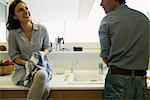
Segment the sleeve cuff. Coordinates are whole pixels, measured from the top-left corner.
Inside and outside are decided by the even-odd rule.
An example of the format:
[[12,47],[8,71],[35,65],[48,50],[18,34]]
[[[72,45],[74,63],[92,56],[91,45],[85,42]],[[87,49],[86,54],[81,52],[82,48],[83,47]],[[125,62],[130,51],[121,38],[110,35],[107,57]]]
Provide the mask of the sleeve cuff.
[[104,51],[102,50],[100,54],[100,57],[108,58],[109,51]]

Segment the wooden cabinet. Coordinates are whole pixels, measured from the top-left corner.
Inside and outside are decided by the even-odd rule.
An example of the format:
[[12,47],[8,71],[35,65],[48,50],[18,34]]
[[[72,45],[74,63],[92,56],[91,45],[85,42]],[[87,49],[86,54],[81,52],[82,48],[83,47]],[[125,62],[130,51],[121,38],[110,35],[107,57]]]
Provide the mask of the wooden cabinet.
[[63,95],[64,93],[63,97],[64,99],[62,100],[103,100],[103,91],[97,90],[75,90],[69,91],[71,90],[67,91],[62,91],[64,92]]
[[[50,94],[49,100],[103,100],[103,91],[97,90],[52,90]],[[26,98],[28,90],[15,90],[17,91],[13,90],[0,90],[0,100],[5,100],[9,99],[14,100],[12,99],[23,100],[21,99],[25,100],[23,99]]]
[[[51,92],[48,100],[103,100],[104,98],[104,91],[102,90],[52,90]],[[0,90],[0,100],[26,100],[28,90]],[[149,92],[150,94],[150,89]]]
[[59,90],[54,90],[56,91],[51,91],[50,95],[49,99],[50,97],[50,100],[63,100],[63,91]]
[[27,96],[27,94],[28,90],[0,90],[0,100],[22,100],[22,98],[26,98]]

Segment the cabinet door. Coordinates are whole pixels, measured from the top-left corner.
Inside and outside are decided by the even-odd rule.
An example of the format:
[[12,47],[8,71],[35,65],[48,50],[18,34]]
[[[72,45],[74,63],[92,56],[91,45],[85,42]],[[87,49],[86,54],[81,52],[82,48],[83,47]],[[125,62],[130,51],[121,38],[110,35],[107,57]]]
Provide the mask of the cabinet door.
[[50,95],[50,99],[48,100],[63,100],[63,91],[58,90],[60,91],[58,91],[54,90],[56,91],[51,91]]
[[[18,100],[19,100],[20,97],[20,99],[21,100],[21,98],[26,98],[27,96],[27,94],[28,90],[0,90],[0,100],[3,98],[5,99],[3,100],[10,100],[8,99],[12,100],[10,99],[13,98],[18,98]],[[13,100],[15,100],[15,99],[11,99]]]
[[85,91],[87,90],[83,91],[77,90],[79,91],[64,91],[64,100],[103,100],[103,91],[95,91],[97,90],[91,91]]

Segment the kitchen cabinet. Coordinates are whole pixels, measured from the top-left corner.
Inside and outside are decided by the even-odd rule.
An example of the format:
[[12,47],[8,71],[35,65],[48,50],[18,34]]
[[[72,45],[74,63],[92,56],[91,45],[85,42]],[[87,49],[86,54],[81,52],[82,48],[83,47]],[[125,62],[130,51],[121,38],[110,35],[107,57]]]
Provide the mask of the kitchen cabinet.
[[13,98],[17,98],[19,100],[20,99],[21,100],[22,98],[26,98],[27,96],[27,94],[28,90],[0,90],[0,100],[12,99],[13,100],[13,99],[16,100]]
[[71,90],[73,91],[69,90],[67,91],[63,91],[64,96],[63,94],[63,100],[103,100],[103,90]]
[[[103,98],[103,90],[52,90],[50,94],[49,100],[102,100]],[[6,100],[6,98],[9,99],[13,99],[17,98],[19,100],[23,99],[27,97],[27,94],[28,90],[0,90],[0,96],[1,100]]]
[[[101,84],[93,85],[95,84],[66,84],[68,83],[64,82],[63,75],[54,75],[53,78],[50,83],[51,88],[51,92],[48,100],[103,100],[104,96],[104,86]],[[10,76],[1,76],[0,79],[0,100],[26,100],[27,94],[28,92],[28,88],[15,86],[12,82],[11,84],[11,80]],[[150,85],[148,85],[148,88],[150,94]]]
[[50,98],[53,100],[103,100],[103,90],[60,90],[62,91],[56,90],[58,91],[52,91],[52,94],[51,92]]
[[[103,100],[104,95],[104,91],[102,90],[52,90],[50,94],[50,96],[48,100]],[[28,90],[0,90],[0,100],[27,100],[24,98],[26,98]]]
[[53,100],[64,100],[63,97],[63,91],[61,90],[53,90],[55,91],[51,91],[50,96],[50,100],[52,99]]
[[[103,98],[103,85],[98,85],[90,84],[92,85],[86,84],[88,85],[80,84],[82,85],[78,84],[74,85],[72,84],[68,84],[64,81],[63,77],[65,76],[61,75],[54,75],[53,78],[50,83],[51,88],[51,92],[48,100],[90,100],[94,99],[95,100],[99,100],[99,98]],[[15,86],[12,82],[11,78],[8,74],[8,76],[1,76],[0,79],[0,100],[8,100],[6,99],[12,100],[16,100],[15,98],[17,98],[17,100],[26,100],[25,98],[27,97],[28,88]]]

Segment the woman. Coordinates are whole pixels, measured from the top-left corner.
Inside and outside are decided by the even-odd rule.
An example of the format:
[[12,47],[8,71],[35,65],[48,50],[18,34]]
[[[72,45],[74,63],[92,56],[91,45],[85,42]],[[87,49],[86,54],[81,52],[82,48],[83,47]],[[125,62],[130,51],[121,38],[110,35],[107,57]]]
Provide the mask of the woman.
[[12,77],[13,83],[17,85],[21,85],[27,87],[29,87],[29,91],[27,95],[27,99],[30,100],[40,100],[47,99],[47,96],[48,98],[50,92],[50,88],[48,84],[51,75],[49,71],[43,69],[39,69],[29,78],[31,79],[25,86],[24,81],[27,79],[26,74],[26,66],[31,59],[32,54],[39,51],[41,51],[39,52],[45,56],[48,52],[52,51],[51,50],[51,45],[50,47],[49,37],[47,31],[45,27],[41,25],[33,23],[30,16],[31,15],[27,6],[24,1],[18,0],[16,0],[12,2],[9,7],[9,13],[8,17],[7,28],[9,31],[8,43],[9,47],[9,53],[10,57],[15,64],[15,70]]

